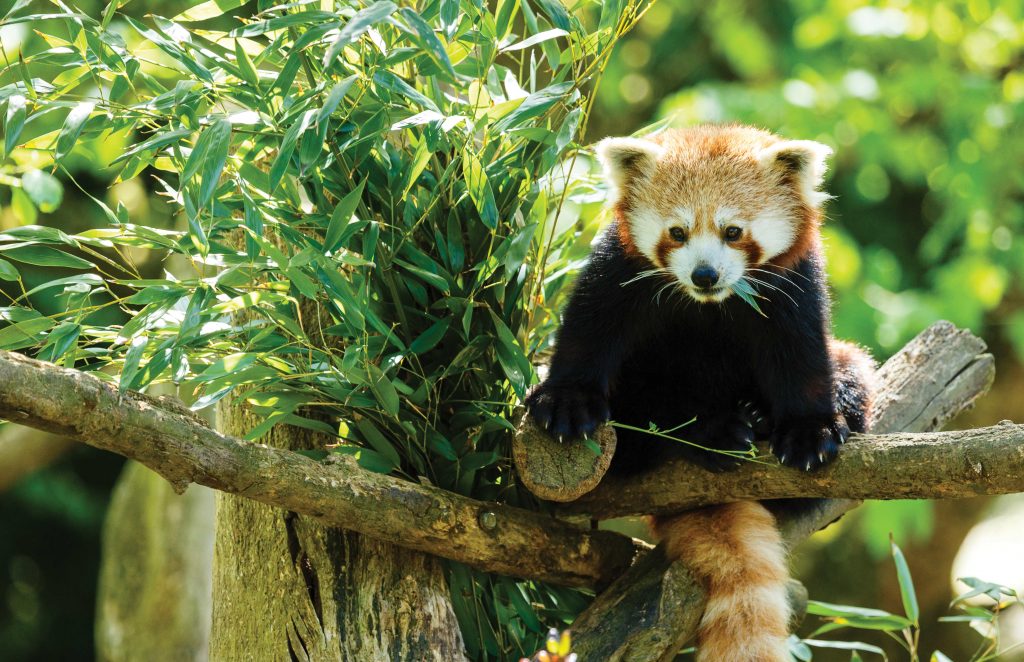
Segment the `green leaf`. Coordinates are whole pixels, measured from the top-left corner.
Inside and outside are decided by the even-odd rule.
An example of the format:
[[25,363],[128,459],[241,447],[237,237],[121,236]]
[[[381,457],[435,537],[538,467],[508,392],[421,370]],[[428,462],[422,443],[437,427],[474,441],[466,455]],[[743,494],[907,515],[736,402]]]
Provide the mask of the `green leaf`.
[[200,208],[205,208],[211,200],[226,162],[229,150],[231,138],[231,123],[226,117],[216,121],[201,134],[197,144],[209,135],[205,148],[204,157],[202,163],[202,182],[198,203]]
[[528,120],[539,116],[565,97],[574,87],[572,82],[565,82],[555,84],[529,95],[514,111],[495,123],[494,130],[503,132],[516,127]]
[[831,618],[835,621],[820,628],[815,634],[821,633],[839,627],[850,627],[870,630],[891,631],[899,631],[912,626],[913,622],[904,617],[892,614],[881,610],[838,605],[809,600],[807,613]]
[[465,178],[468,193],[479,213],[481,221],[490,229],[496,229],[498,221],[498,213],[494,195],[483,167],[475,155],[467,151],[463,156],[463,173]]
[[219,16],[227,12],[242,6],[250,0],[207,0],[175,16],[172,20],[176,22],[186,22],[201,21]]
[[90,269],[95,266],[88,261],[52,247],[35,244],[22,244],[4,246],[3,252],[4,256],[12,260],[38,266],[64,267],[80,269]]
[[571,19],[569,14],[565,8],[559,0],[534,0],[540,6],[542,10],[548,18],[556,27],[566,31],[571,30]]
[[152,150],[156,150],[162,147],[178,142],[183,138],[189,136],[194,132],[191,129],[183,128],[159,133],[140,143],[130,148],[112,161],[110,165],[115,165],[128,159],[140,153]]
[[26,98],[21,95],[13,95],[7,99],[7,107],[4,126],[4,156],[9,155],[16,145],[26,120]]
[[110,0],[105,8],[102,17],[101,28],[106,29],[113,17],[115,12],[122,7],[128,4],[132,0]]
[[124,391],[128,389],[138,372],[140,363],[148,342],[148,337],[141,335],[133,339],[127,352],[126,352],[119,383],[119,390]]
[[363,439],[377,452],[391,463],[392,468],[400,466],[401,462],[400,456],[390,441],[384,436],[373,422],[367,418],[362,417],[355,421],[355,425]]
[[23,298],[27,299],[37,293],[44,290],[56,287],[79,286],[85,291],[88,291],[95,287],[101,287],[104,282],[102,278],[96,274],[86,273],[52,280],[48,280],[33,288],[24,294]]
[[71,348],[75,346],[80,336],[81,325],[71,322],[64,322],[49,332],[46,339],[46,344],[38,356],[40,360],[55,362],[59,361]]
[[366,182],[365,178],[340,201],[333,211],[324,239],[324,253],[332,253],[340,247],[344,231],[348,225],[362,197]]
[[450,320],[446,319],[435,323],[417,337],[409,346],[409,352],[416,355],[423,354],[436,346],[448,331],[450,324]]
[[412,28],[420,46],[437,65],[448,75],[449,79],[455,79],[455,70],[444,46],[435,34],[431,26],[415,11],[406,7],[400,10],[400,14]]
[[252,86],[258,88],[259,84],[259,76],[255,66],[243,47],[240,39],[236,39],[234,46],[236,64],[243,79]]
[[852,642],[846,641],[819,640],[811,639],[805,639],[802,641],[810,647],[873,653],[879,655],[885,660],[886,655],[883,649],[874,645],[857,641]]
[[295,149],[298,138],[311,126],[317,111],[313,110],[306,110],[299,118],[286,132],[277,156],[270,170],[270,177],[271,193],[275,192],[280,184]]
[[24,224],[35,224],[38,218],[38,211],[27,194],[20,188],[11,188],[11,209],[17,220]]
[[400,403],[398,394],[394,386],[391,382],[379,367],[372,363],[366,365],[369,375],[371,389],[377,397],[382,409],[387,413],[393,416],[397,415]]
[[497,335],[497,341],[495,348],[498,360],[508,380],[519,398],[525,397],[526,386],[531,373],[531,368],[529,362],[517,341],[506,324],[493,310],[489,310]]
[[130,24],[137,32],[157,46],[160,50],[183,66],[203,82],[213,84],[214,78],[211,72],[199,62],[197,58],[183,50],[177,42],[166,37],[158,31],[148,28],[143,24],[127,15],[123,15],[124,20]]
[[375,73],[373,79],[376,84],[386,89],[396,93],[412,101],[422,107],[440,113],[440,109],[435,102],[421,93],[390,71],[385,70]]
[[757,301],[757,297],[761,296],[756,291],[752,285],[745,278],[741,278],[733,284],[732,289],[735,294],[743,301],[752,307],[756,312],[765,317],[768,317],[761,309]]
[[397,10],[397,5],[387,0],[381,0],[357,12],[343,27],[325,55],[323,61],[324,70],[328,69],[342,50],[348,45],[357,39],[368,29],[381,20],[389,16]]
[[316,123],[318,127],[325,122],[337,108],[358,77],[357,75],[352,75],[337,83],[331,90],[323,106],[317,114]]
[[59,180],[48,173],[38,170],[31,170],[23,175],[21,182],[25,192],[40,211],[47,213],[55,211],[61,203],[63,195],[63,188]]
[[8,261],[0,258],[0,279],[8,281],[18,281],[20,277],[19,273],[15,266]]
[[902,552],[890,535],[891,549],[897,572],[897,576],[906,617],[916,624],[918,622],[920,613],[915,590],[908,564]]
[[530,223],[518,231],[515,237],[511,240],[508,250],[505,255],[504,264],[506,275],[510,277],[517,272],[525,260],[529,252],[532,240],[538,225],[537,223]]
[[95,107],[95,103],[86,101],[78,104],[70,111],[58,136],[55,151],[55,160],[59,160],[71,152],[81,133],[85,123]]
[[525,49],[542,42],[569,34],[565,29],[555,28],[534,35],[528,38],[502,48],[502,52],[516,51]]
[[32,346],[40,343],[44,332],[54,326],[55,322],[49,318],[43,317],[37,317],[15,323],[0,329],[0,349],[14,350]]

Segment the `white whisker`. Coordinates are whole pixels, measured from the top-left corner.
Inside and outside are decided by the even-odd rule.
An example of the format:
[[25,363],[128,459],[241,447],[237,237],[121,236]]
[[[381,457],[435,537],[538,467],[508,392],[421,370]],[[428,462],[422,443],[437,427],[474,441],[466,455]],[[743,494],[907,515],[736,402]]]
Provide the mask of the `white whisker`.
[[797,307],[799,307],[799,303],[786,291],[776,286],[750,275],[744,275],[744,279],[748,281],[776,291],[785,296]]

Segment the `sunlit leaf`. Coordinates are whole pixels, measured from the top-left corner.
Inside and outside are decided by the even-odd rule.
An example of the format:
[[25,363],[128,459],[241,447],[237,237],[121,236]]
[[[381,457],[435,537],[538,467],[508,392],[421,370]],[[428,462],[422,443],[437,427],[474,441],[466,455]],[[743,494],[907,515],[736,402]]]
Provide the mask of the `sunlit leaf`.
[[39,210],[45,213],[53,212],[59,207],[63,198],[63,187],[57,178],[40,170],[31,170],[22,177],[22,188]]

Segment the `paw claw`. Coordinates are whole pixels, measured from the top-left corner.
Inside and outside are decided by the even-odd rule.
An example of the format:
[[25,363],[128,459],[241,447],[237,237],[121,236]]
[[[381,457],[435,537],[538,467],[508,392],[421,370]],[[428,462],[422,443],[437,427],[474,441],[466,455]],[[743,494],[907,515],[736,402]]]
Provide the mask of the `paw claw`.
[[772,450],[782,464],[805,471],[813,471],[829,463],[837,456],[839,448],[849,434],[844,421],[840,416],[834,419],[805,418],[785,422],[778,427],[772,436]]
[[531,390],[525,401],[528,413],[538,425],[561,442],[571,440],[587,438],[595,432],[599,425],[608,420],[610,412],[606,397],[599,389],[591,388],[581,385],[552,385],[546,382]]

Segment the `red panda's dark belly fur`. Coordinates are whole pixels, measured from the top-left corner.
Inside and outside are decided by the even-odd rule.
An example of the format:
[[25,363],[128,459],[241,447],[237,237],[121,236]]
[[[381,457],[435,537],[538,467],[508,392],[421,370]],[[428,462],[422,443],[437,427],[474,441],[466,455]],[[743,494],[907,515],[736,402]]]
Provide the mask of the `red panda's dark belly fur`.
[[[549,382],[573,384],[597,383],[607,394],[611,420],[636,428],[670,430],[696,417],[696,422],[672,434],[713,449],[723,447],[716,419],[735,411],[741,402],[751,402],[768,423],[808,409],[808,391],[821,390],[820,414],[827,415],[837,401],[847,404],[852,431],[863,431],[867,396],[861,383],[833,383],[835,371],[829,352],[829,302],[821,256],[811,252],[790,270],[771,275],[759,271],[758,277],[779,289],[761,288],[758,303],[763,315],[735,295],[720,303],[697,303],[681,292],[665,289],[669,276],[634,279],[650,265],[637,256],[627,254],[613,225],[599,241],[565,311],[555,353],[564,360],[555,362]],[[679,443],[619,427],[619,445],[611,470],[621,473],[644,471],[671,457],[684,456],[706,465],[709,454]],[[603,355],[592,348],[594,333],[602,337]],[[798,376],[791,385],[782,373],[790,370]],[[609,306],[619,309],[615,320],[608,320]],[[616,367],[602,370],[603,360]]]

